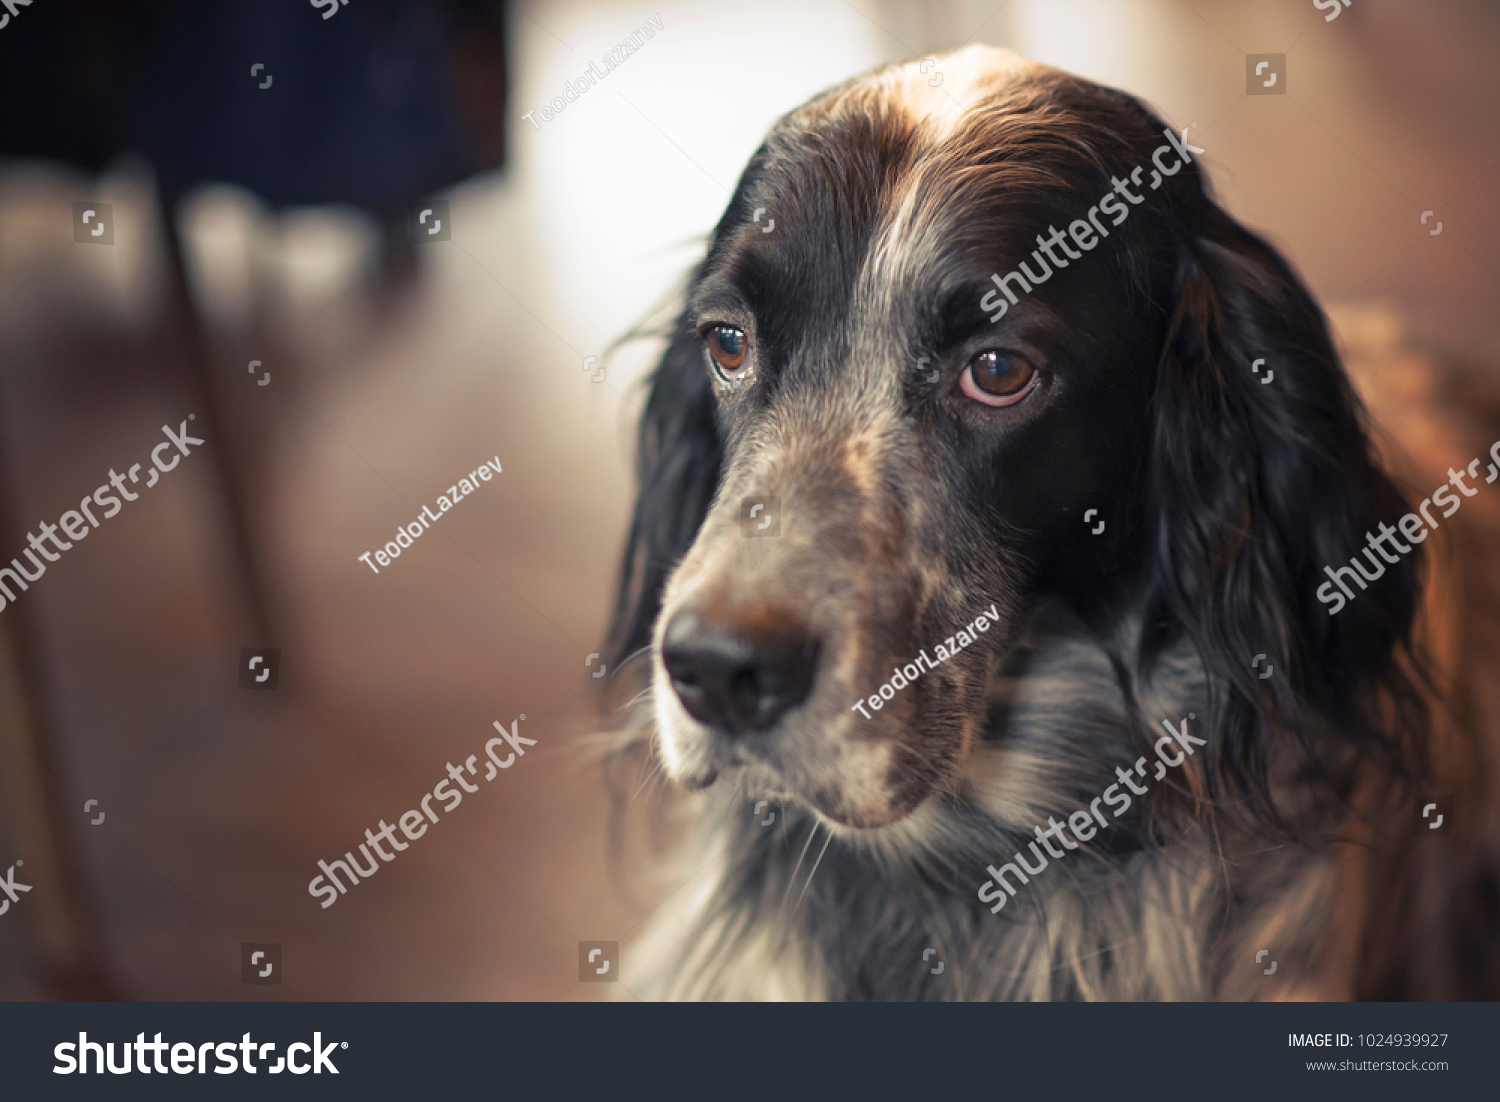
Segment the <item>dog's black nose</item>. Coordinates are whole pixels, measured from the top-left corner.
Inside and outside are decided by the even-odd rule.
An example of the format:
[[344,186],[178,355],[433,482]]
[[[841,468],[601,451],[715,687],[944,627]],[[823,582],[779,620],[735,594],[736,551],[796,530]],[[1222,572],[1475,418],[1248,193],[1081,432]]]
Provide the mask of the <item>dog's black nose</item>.
[[663,661],[674,689],[686,710],[698,721],[734,735],[766,730],[787,712],[806,700],[814,678],[818,652],[818,641],[799,627],[780,623],[773,626],[757,625],[746,619],[721,618],[686,607],[674,614],[667,626],[662,647]]

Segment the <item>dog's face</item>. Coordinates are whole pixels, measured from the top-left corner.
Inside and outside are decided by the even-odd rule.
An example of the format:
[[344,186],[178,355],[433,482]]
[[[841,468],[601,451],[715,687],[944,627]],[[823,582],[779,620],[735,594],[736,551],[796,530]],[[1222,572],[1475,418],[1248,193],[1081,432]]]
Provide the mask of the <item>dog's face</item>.
[[993,276],[1027,262],[1050,226],[1067,227],[1109,191],[1111,170],[1128,176],[1163,139],[1108,94],[997,50],[968,49],[947,59],[939,90],[914,63],[835,90],[784,119],[750,165],[690,292],[684,316],[713,405],[724,456],[712,505],[664,591],[652,649],[655,709],[667,771],[692,787],[736,772],[752,794],[800,800],[839,825],[873,828],[897,821],[956,777],[986,725],[991,683],[1017,619],[1038,598],[1056,596],[1079,604],[1110,591],[1139,559],[1135,497],[1149,443],[1155,372],[1166,330],[1171,264],[1144,281],[1126,275],[1165,250],[1141,215],[1089,253],[1053,242],[1054,271],[996,320]]
[[[733,774],[751,798],[789,798],[850,829],[896,824],[939,792],[969,799],[982,788],[1016,811],[1028,769],[983,750],[1018,751],[1008,687],[1027,680],[1022,634],[1048,618],[1107,651],[1115,712],[1141,707],[1170,653],[1193,665],[1206,688],[1204,782],[1250,816],[1271,823],[1268,760],[1319,711],[1357,754],[1385,741],[1359,693],[1388,693],[1403,740],[1422,737],[1416,687],[1390,661],[1409,639],[1419,589],[1415,551],[1333,618],[1326,571],[1409,508],[1373,461],[1358,406],[1316,303],[1277,251],[1218,207],[1187,145],[1136,99],[998,51],[974,46],[941,60],[938,86],[914,63],[850,81],[784,118],[749,164],[693,283],[642,420],[641,477],[611,644],[616,664],[648,651],[659,749],[671,776],[697,788]],[[1097,732],[1040,729],[1029,749],[1056,808],[1093,785],[1106,758],[1132,754],[1154,715]],[[1287,676],[1264,681],[1250,667],[1258,654]]]

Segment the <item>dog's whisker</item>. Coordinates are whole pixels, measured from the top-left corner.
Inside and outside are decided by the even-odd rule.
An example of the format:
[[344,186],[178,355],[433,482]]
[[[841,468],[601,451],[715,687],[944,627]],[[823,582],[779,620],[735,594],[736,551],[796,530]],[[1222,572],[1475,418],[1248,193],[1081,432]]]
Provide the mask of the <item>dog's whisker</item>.
[[797,874],[815,837],[822,825],[819,820],[814,819],[812,828],[790,875],[778,911],[778,926],[787,918],[786,907],[792,888],[796,881]]
[[806,895],[823,857],[826,853],[833,838],[833,832],[831,828],[827,833],[827,838],[811,870],[801,893],[793,910],[793,916],[800,907],[802,900]]
[[660,775],[664,764],[658,759],[655,764],[647,773],[631,798],[633,802],[641,793],[649,783]]

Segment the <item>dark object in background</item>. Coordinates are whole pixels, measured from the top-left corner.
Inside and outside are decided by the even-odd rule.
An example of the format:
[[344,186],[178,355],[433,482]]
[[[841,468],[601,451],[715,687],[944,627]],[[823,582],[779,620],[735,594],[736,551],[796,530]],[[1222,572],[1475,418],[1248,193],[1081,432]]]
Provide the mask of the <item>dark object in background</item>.
[[[214,381],[211,341],[194,302],[176,215],[183,199],[198,184],[220,182],[247,187],[272,207],[343,202],[372,212],[385,227],[385,273],[394,280],[412,271],[412,245],[403,228],[408,206],[477,172],[503,167],[506,92],[505,7],[501,0],[372,0],[314,5],[306,0],[226,0],[211,4],[174,0],[53,0],[16,9],[0,33],[0,157],[51,159],[96,175],[122,153],[140,153],[153,165],[164,232],[172,305],[169,323],[183,341],[194,373],[187,382],[205,419],[254,639],[264,647],[275,641],[274,610],[253,545],[246,505],[247,461],[231,453]],[[116,998],[61,817],[47,702],[38,698],[39,633],[29,608],[15,610],[0,631],[0,757],[12,836],[25,842],[39,869],[34,937],[37,957],[55,998]],[[0,536],[19,535],[7,509],[0,508]],[[0,469],[0,507],[10,481]]]
[[504,5],[496,0],[357,0],[326,19],[306,0],[227,0],[207,5],[178,0],[75,0],[23,8],[0,34],[0,96],[12,108],[0,115],[0,156],[47,157],[97,172],[124,150],[140,151],[163,174],[189,187],[205,180],[247,186],[272,206],[341,202],[387,212],[479,171],[503,166],[506,83]]

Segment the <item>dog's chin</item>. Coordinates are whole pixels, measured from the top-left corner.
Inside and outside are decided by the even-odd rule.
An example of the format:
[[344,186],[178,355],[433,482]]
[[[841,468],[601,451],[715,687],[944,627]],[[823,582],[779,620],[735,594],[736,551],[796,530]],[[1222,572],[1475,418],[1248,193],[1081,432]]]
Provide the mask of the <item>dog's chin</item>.
[[897,825],[908,819],[923,802],[929,793],[924,791],[913,799],[877,806],[868,806],[857,808],[842,806],[826,810],[811,803],[806,804],[826,824],[856,832],[872,832]]
[[836,784],[814,786],[789,779],[770,762],[745,760],[732,751],[714,751],[716,737],[685,715],[671,711],[658,715],[659,746],[667,776],[687,790],[700,791],[714,787],[727,787],[747,799],[774,801],[811,811],[828,826],[858,831],[870,831],[894,825],[909,817],[932,793],[933,785],[907,785],[898,792],[860,794]]
[[810,811],[827,825],[856,831],[872,831],[896,825],[909,818],[931,793],[931,789],[918,792],[908,791],[900,801],[854,804],[841,792],[805,792],[790,784],[773,771],[763,767],[731,767],[724,769],[705,766],[678,774],[669,769],[668,774],[678,783],[691,790],[703,790],[718,786],[731,786],[746,799],[762,799]]

